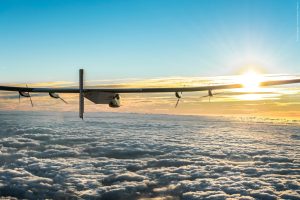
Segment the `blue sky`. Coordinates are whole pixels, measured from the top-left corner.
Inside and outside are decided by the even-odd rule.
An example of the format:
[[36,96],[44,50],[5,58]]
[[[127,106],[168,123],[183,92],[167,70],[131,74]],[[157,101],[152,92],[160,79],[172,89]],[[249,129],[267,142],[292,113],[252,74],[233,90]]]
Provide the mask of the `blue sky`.
[[77,70],[82,67],[86,69],[87,78],[91,80],[100,79],[164,77],[173,76],[201,76],[228,75],[237,73],[246,66],[254,66],[267,73],[300,73],[300,42],[296,41],[297,30],[296,9],[297,0],[176,0],[159,0],[79,1],[52,0],[34,1],[0,0],[0,82],[15,82],[66,81],[77,81]]

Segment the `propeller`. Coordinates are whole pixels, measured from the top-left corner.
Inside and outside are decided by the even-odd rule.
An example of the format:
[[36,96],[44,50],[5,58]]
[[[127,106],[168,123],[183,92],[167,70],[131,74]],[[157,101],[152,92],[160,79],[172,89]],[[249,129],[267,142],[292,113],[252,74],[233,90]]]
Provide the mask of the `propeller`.
[[60,99],[62,101],[66,104],[68,104],[68,102],[66,101],[57,94],[53,92],[49,92],[49,96],[56,99]]
[[68,102],[64,100],[64,99],[60,97],[59,99],[65,103],[66,104],[68,104]]
[[[29,93],[30,92],[28,92],[31,104],[32,107],[34,107],[33,102]],[[28,85],[26,84],[27,89],[28,87]]]
[[212,90],[208,90],[208,95],[202,96],[201,98],[209,97],[209,101],[210,103],[210,99],[215,95],[220,94],[223,92],[216,93],[212,93]]
[[[31,98],[30,93],[28,92],[19,91],[19,104],[20,102],[21,96],[24,97],[28,98],[29,97],[30,98],[31,106],[34,107],[33,102]],[[28,85],[26,84],[27,89],[28,87]]]
[[180,100],[182,97],[182,92],[175,92],[175,95],[177,99],[177,101],[175,105],[175,107],[176,109],[178,105]]

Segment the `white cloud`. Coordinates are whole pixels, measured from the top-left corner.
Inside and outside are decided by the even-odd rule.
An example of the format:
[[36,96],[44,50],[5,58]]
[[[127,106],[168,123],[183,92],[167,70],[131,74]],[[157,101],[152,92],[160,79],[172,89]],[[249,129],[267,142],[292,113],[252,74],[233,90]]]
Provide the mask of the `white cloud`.
[[72,113],[62,116],[58,114],[40,113],[33,114],[16,112],[0,113],[0,184],[0,197],[36,199],[36,198],[113,199],[167,200],[190,199],[238,199],[242,200],[263,199],[299,199],[300,192],[300,166],[298,142],[299,130],[298,125],[277,125],[265,123],[236,121],[223,118],[215,118],[203,117],[105,113],[95,114],[83,121],[78,120]]

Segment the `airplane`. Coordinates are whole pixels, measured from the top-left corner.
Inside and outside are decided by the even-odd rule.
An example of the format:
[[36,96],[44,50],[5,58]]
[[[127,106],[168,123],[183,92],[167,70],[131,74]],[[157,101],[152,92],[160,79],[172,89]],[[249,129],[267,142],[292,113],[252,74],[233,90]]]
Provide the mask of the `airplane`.
[[[19,98],[21,97],[30,98],[31,104],[33,106],[30,93],[48,93],[51,98],[60,99],[66,103],[59,95],[58,93],[79,93],[79,116],[83,121],[84,109],[84,98],[89,100],[96,104],[107,104],[111,107],[116,108],[120,107],[120,93],[167,93],[174,92],[177,99],[175,107],[177,107],[179,101],[182,97],[182,92],[208,91],[208,95],[203,97],[211,97],[215,94],[211,91],[216,90],[233,89],[238,88],[242,88],[245,86],[242,84],[224,84],[204,86],[194,87],[186,87],[150,88],[84,88],[84,79],[83,77],[84,73],[84,69],[79,69],[79,88],[34,88],[26,86],[26,87],[0,86],[0,91],[15,91],[19,93]],[[267,86],[282,85],[287,84],[300,83],[300,79],[291,79],[287,80],[283,80],[263,81],[259,83],[259,86]]]

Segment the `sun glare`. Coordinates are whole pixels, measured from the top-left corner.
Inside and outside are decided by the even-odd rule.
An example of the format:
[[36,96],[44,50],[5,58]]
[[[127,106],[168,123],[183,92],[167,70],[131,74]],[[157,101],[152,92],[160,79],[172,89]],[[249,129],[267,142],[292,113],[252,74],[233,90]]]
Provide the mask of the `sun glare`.
[[263,93],[266,92],[270,92],[269,89],[265,88],[261,88],[260,85],[261,82],[264,81],[264,76],[258,73],[257,71],[253,70],[247,70],[247,71],[242,74],[243,75],[238,76],[237,81],[238,83],[242,84],[243,87],[239,89],[234,90],[238,92],[244,93],[245,94],[236,95],[235,98],[241,100],[251,100],[249,101],[258,100],[263,100],[268,98],[272,98],[268,95],[264,95]]
[[251,71],[248,71],[242,75],[240,77],[240,82],[243,86],[243,90],[246,92],[253,92],[259,90],[260,86],[260,82],[262,81],[262,76],[255,72],[255,71],[249,70]]
[[268,80],[267,77],[262,74],[261,74],[256,71],[252,70],[248,70],[241,75],[237,77],[237,83],[242,84],[243,87],[235,90],[237,93],[234,98],[240,100],[248,100],[248,101],[277,99],[280,97],[276,88],[272,88],[268,87],[268,88],[264,87],[260,87],[261,82]]

